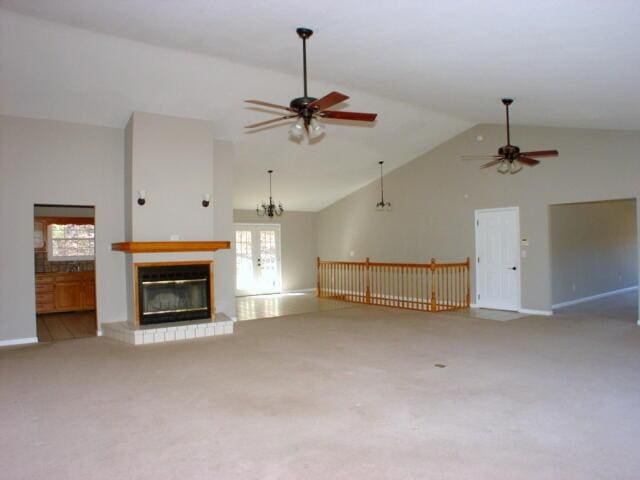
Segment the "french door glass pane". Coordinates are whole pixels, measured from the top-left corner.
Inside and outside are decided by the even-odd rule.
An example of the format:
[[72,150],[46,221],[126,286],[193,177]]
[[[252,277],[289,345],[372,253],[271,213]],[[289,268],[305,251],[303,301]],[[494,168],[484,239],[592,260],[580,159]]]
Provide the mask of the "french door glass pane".
[[249,230],[236,230],[236,288],[239,290],[248,290],[252,288],[254,276],[252,245],[252,232]]
[[277,249],[276,240],[276,233],[272,230],[262,230],[260,233],[260,249],[261,271],[261,281],[263,288],[270,289],[277,287],[278,279]]

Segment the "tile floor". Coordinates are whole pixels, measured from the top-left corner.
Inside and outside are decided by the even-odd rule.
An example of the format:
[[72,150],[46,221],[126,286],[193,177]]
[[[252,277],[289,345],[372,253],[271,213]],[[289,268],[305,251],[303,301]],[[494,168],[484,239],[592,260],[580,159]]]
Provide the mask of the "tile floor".
[[351,303],[316,297],[315,292],[299,292],[297,293],[289,293],[266,295],[262,295],[239,297],[236,298],[236,314],[239,321],[265,318],[269,318],[306,313],[334,310],[354,307],[357,305]]
[[[357,304],[328,299],[317,298],[314,292],[295,293],[236,297],[237,320],[250,320],[333,310],[357,307]],[[590,316],[627,320],[634,323],[638,321],[638,291],[630,291],[616,295],[555,310],[556,315]],[[529,315],[517,312],[472,308],[448,312],[441,312],[441,314],[499,321],[508,321],[522,318]]]
[[41,314],[37,315],[37,333],[39,342],[57,341],[96,336],[96,311],[85,311],[83,312],[72,312],[45,314]]

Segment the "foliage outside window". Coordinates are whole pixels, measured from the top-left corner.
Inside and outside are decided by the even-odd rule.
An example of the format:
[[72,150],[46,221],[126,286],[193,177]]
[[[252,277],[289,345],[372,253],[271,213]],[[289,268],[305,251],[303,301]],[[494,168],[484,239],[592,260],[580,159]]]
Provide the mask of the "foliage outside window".
[[84,224],[80,225],[72,224],[50,224],[48,228],[48,257],[49,261],[73,261],[94,260],[95,256],[95,232],[94,225],[90,224]]

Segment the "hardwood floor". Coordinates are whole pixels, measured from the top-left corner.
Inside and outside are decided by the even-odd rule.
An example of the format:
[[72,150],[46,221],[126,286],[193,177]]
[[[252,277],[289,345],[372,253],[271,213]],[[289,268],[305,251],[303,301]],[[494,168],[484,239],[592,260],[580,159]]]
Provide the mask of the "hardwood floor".
[[96,336],[96,311],[85,311],[83,312],[57,313],[37,315],[37,333],[39,342],[44,342],[64,340]]

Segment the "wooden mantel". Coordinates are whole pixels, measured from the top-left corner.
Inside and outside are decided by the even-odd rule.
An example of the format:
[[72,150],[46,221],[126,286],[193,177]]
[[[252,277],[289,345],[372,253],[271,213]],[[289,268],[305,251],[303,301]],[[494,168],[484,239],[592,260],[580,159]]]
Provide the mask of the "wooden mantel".
[[112,250],[119,251],[126,253],[149,253],[172,252],[185,252],[208,251],[214,251],[222,249],[230,249],[230,241],[164,241],[162,242],[126,242],[112,243]]

